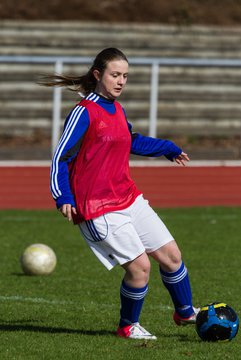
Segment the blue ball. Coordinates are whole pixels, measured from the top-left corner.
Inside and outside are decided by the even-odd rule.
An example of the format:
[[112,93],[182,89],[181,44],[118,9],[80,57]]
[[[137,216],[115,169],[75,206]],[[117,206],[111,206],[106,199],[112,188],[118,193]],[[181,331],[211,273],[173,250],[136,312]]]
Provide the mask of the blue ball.
[[210,304],[206,305],[199,310],[201,311],[197,314],[196,325],[196,331],[200,338],[204,341],[213,341],[211,342],[220,341],[230,341],[237,335],[239,327],[239,319],[237,313],[231,307],[224,303],[215,302]]

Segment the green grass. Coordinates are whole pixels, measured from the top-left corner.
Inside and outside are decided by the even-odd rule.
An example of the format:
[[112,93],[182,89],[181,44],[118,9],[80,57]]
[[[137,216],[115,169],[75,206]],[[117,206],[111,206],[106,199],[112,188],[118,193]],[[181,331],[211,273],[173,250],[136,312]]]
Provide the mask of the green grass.
[[[133,341],[117,338],[114,334],[118,322],[119,312],[119,286],[123,273],[121,268],[117,267],[109,272],[98,262],[80,236],[78,228],[69,223],[56,211],[0,211],[0,359],[85,359],[112,360],[131,359],[166,359],[170,360],[189,359],[197,360],[202,359],[241,359],[240,333],[231,343],[205,343],[200,341],[193,326],[178,328],[172,321],[172,305],[169,297],[159,278],[157,265],[153,263],[149,290],[141,317],[141,324],[158,337],[156,342]],[[241,245],[240,232],[241,208],[196,208],[194,209],[171,209],[158,211],[160,215],[178,242],[183,254],[183,258],[189,271],[195,305],[202,305],[214,301],[221,301],[229,304],[240,314]],[[19,261],[20,254],[28,245],[39,242],[47,244],[55,250],[58,260],[55,272],[47,277],[23,276]]]

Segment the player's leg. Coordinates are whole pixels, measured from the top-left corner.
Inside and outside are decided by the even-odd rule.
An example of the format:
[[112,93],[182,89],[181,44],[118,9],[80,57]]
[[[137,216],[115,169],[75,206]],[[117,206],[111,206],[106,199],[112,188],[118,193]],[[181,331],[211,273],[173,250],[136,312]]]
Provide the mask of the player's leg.
[[147,201],[140,197],[137,206],[133,211],[135,211],[135,227],[147,253],[153,257],[159,264],[160,268],[160,274],[164,284],[169,292],[175,308],[174,319],[178,324],[182,322],[179,319],[189,319],[189,324],[191,321],[195,310],[192,305],[192,294],[187,270],[182,260],[180,251],[172,236],[162,221],[149,205]]
[[173,302],[175,309],[174,320],[178,325],[182,325],[190,323],[194,323],[196,318],[195,309],[192,304],[192,293],[187,269],[184,264],[182,260],[180,251],[175,241],[171,241],[171,242],[167,244],[155,251],[149,254],[151,256],[159,263],[160,269],[160,275],[162,279],[163,283],[169,292]]
[[145,296],[148,290],[148,283],[150,271],[150,262],[148,257],[145,251],[144,253],[132,261],[122,265],[122,266],[125,271],[125,275],[122,282],[120,290],[121,307],[120,312],[120,319],[119,326],[117,332],[118,336],[140,339],[156,339],[156,337],[152,335],[139,325],[139,319],[142,308],[144,301]]
[[148,288],[148,284],[150,269],[150,262],[148,257],[146,253],[144,253],[132,261],[122,265],[122,266],[125,271],[125,275],[122,282],[120,290],[121,305],[120,314],[120,321],[119,326],[123,327],[130,324],[139,322],[139,318],[146,293],[147,295]]
[[154,339],[156,338],[139,325],[139,318],[146,293],[148,289],[147,283],[149,278],[150,266],[149,258],[145,252],[145,249],[133,225],[129,216],[129,208],[116,212],[109,213],[92,220],[81,223],[80,228],[85,240],[97,257],[107,269],[111,270],[116,264],[120,264],[123,268],[125,273],[120,290],[121,305],[120,316],[120,321],[118,331],[118,335],[128,338],[146,339]]

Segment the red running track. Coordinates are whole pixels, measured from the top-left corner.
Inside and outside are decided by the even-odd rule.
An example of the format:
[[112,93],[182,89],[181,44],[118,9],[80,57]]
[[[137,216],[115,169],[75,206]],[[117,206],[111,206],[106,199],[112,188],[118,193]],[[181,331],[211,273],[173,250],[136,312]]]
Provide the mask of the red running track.
[[[198,166],[192,167],[162,166],[134,167],[131,168],[131,174],[138,187],[153,207],[184,207],[207,206],[241,206],[241,166]],[[48,209],[55,208],[55,204],[51,197],[49,189],[49,166],[0,166],[0,209]]]

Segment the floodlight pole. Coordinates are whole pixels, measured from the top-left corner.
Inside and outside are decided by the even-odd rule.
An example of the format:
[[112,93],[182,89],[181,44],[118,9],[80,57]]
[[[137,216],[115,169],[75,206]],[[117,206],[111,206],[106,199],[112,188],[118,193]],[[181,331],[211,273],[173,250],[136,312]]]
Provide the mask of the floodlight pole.
[[[60,134],[61,113],[61,107],[62,91],[61,87],[54,87],[53,94],[53,100],[52,121],[52,142],[51,146],[52,154],[52,156],[54,152],[56,147],[59,140]],[[59,74],[58,75],[62,73],[63,63],[60,59],[55,62],[55,74]]]
[[151,73],[151,81],[150,102],[150,115],[149,132],[149,136],[154,137],[156,137],[157,133],[157,125],[158,105],[158,88],[159,78],[158,80],[159,72],[159,65],[158,63],[154,63],[152,64]]

